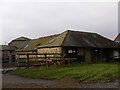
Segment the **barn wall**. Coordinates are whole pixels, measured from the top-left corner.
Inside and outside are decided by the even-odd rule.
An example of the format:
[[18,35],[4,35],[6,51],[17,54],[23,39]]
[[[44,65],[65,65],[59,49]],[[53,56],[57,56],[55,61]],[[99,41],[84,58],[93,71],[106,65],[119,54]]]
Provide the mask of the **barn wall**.
[[[17,58],[27,58],[27,56],[25,55],[17,55],[18,54],[25,54],[29,53],[27,54],[32,53],[37,53],[34,51],[26,51],[28,52],[24,51],[20,51],[22,52],[16,52],[16,57]],[[36,55],[29,55],[29,58],[34,57],[36,57]]]
[[62,51],[61,47],[53,47],[51,48],[40,48],[36,51],[39,53],[61,53]]
[[65,54],[65,48],[61,48],[62,55],[63,54]]
[[28,53],[26,52],[20,51],[22,52],[16,52],[16,57],[16,59],[21,58],[26,58],[26,56],[24,55],[17,55],[18,54]]
[[113,51],[115,50],[111,49],[105,49],[104,52],[104,56],[105,54],[106,61],[113,61],[114,59],[114,52]]
[[[92,61],[92,50],[89,48],[77,48],[77,54],[76,58],[78,62],[82,62],[80,61],[87,63],[91,63]],[[62,48],[62,53],[65,54],[65,48],[66,47]],[[70,48],[70,47],[69,46],[69,48]],[[72,48],[73,48],[73,47],[72,46]]]
[[[40,53],[40,54],[44,54],[44,53],[53,53],[54,54],[54,53],[58,53],[61,54],[62,53],[62,48],[61,47],[52,47],[52,48],[40,48],[37,50],[38,53]],[[54,58],[54,57],[61,57],[61,55],[46,55],[46,57],[52,57],[48,59],[52,59],[53,61],[54,59],[57,60],[57,59],[59,60],[60,58]],[[38,57],[45,57],[45,55],[38,55]],[[53,58],[52,58],[53,57]]]
[[91,63],[92,61],[92,53],[91,49],[87,49],[86,47],[85,52],[85,63]]
[[84,56],[84,48],[78,48],[78,55],[80,56]]
[[78,56],[80,56],[85,57],[81,59],[85,59],[83,61],[85,60],[85,63],[91,63],[92,61],[92,50],[89,48],[78,48]]

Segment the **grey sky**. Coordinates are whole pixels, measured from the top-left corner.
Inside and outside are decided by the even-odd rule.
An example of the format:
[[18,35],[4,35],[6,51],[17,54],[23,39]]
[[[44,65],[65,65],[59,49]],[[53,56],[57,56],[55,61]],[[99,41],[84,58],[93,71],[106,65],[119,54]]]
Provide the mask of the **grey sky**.
[[118,32],[118,3],[116,2],[18,2],[14,2],[10,3],[2,3],[4,4],[2,8],[2,42],[0,42],[0,44],[4,44],[6,40],[7,43],[11,41],[11,40],[21,36],[25,36],[31,38],[36,38],[54,34],[57,34],[69,29],[69,30],[73,30],[89,32],[95,32],[111,39],[113,39],[117,36]]

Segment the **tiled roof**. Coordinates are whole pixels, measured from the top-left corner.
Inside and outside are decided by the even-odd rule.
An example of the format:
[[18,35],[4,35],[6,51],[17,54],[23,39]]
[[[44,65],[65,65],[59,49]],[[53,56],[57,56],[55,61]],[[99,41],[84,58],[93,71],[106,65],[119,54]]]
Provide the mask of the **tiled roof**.
[[13,40],[14,41],[19,41],[26,40],[24,41],[30,40],[32,40],[26,37],[20,36],[22,37],[19,37]]
[[98,34],[94,33],[85,32],[75,31],[68,31],[68,33],[65,40],[63,44],[63,46],[69,46],[82,47],[86,47],[101,48],[113,48],[117,47],[117,44],[113,41],[102,36]]
[[29,43],[31,39],[24,37],[20,37],[18,38],[17,38],[13,40],[7,45],[12,46],[13,46],[17,48],[17,49],[21,49],[27,45],[25,44],[28,44]]
[[59,35],[57,34],[58,35],[53,35],[45,37],[43,37],[36,39],[31,40],[22,50],[23,51],[30,50],[34,50],[39,46],[45,45],[50,41],[57,37]]
[[48,47],[61,46],[81,47],[99,48],[118,48],[118,44],[111,40],[104,37],[100,35],[95,33],[85,32],[75,31],[67,30],[60,34],[48,36],[47,37],[43,37],[36,39],[31,40],[22,50],[25,51],[30,50],[34,50],[38,48]]
[[58,46],[62,46],[62,45],[64,41],[68,31],[66,31],[62,33],[58,35],[59,36],[52,38],[54,39],[48,40],[47,39],[47,43],[39,45],[39,47],[45,47]]

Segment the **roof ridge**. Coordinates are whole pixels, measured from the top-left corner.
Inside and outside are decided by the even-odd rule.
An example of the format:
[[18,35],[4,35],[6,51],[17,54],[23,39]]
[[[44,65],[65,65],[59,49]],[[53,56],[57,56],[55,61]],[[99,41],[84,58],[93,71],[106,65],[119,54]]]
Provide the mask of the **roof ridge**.
[[81,31],[77,30],[79,31],[71,30],[65,30],[69,32],[74,32],[85,33],[96,34],[95,32],[91,32]]
[[112,40],[106,37],[99,34],[95,33],[97,35],[104,38],[105,39],[109,40],[110,41],[114,42],[114,40]]
[[23,40],[20,38],[24,38],[26,40],[30,40],[32,39],[22,36],[21,36],[17,38],[12,40],[13,41],[18,41],[19,39]]
[[61,34],[54,34],[52,35],[40,37],[37,39],[40,39],[50,37],[59,35]]

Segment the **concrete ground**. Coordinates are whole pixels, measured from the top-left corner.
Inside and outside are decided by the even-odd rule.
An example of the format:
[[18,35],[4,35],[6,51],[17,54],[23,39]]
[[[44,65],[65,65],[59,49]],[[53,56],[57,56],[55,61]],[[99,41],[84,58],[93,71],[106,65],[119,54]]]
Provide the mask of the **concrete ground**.
[[37,79],[27,78],[11,74],[7,73],[6,73],[1,76],[3,76],[2,79],[3,79],[2,82],[2,87],[5,88],[120,88],[118,79],[115,79],[114,81],[106,83],[103,82],[91,83],[84,84],[77,81],[73,79],[68,78],[64,78],[55,80],[51,80]]

